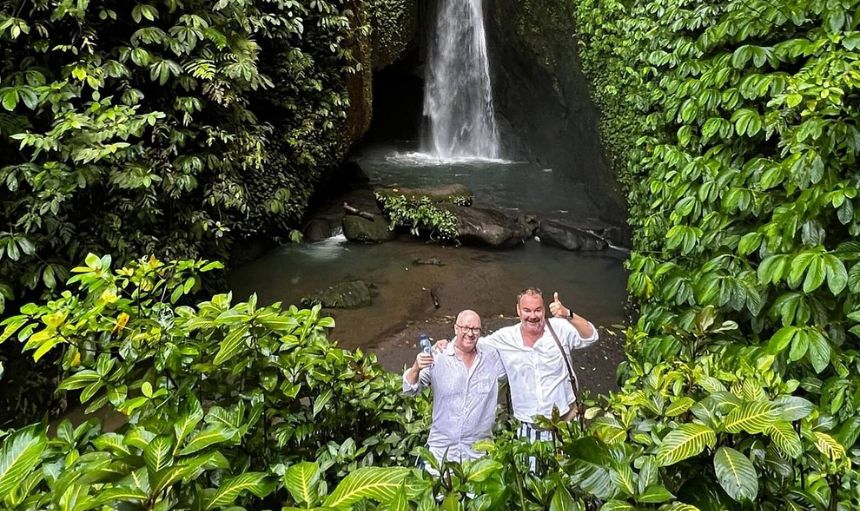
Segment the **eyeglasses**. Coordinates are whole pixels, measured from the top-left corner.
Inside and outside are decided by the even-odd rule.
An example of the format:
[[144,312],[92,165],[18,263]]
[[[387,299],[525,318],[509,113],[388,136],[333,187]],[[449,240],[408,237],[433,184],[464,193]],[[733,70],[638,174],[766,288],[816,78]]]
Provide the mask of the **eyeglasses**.
[[481,327],[468,327],[460,325],[455,325],[456,327],[461,329],[461,330],[470,332],[474,335],[480,335],[482,330]]

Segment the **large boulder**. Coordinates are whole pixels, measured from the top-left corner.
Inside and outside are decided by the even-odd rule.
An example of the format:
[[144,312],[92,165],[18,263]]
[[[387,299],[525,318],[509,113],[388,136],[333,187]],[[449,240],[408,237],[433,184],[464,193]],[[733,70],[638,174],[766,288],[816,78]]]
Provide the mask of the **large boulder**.
[[450,204],[440,204],[439,207],[452,213],[457,219],[458,238],[461,243],[481,245],[497,248],[504,248],[521,244],[532,235],[527,226],[517,220],[497,210],[475,207],[466,207]]
[[381,215],[374,214],[372,220],[356,215],[344,215],[342,222],[344,236],[350,241],[366,243],[378,243],[394,239],[395,233],[389,227],[388,221]]
[[539,236],[542,243],[552,245],[575,251],[594,251],[603,250],[608,247],[607,241],[601,236],[594,233],[588,228],[574,225],[569,223],[551,220],[545,220],[540,223]]
[[372,286],[361,280],[356,280],[341,283],[331,286],[318,294],[303,298],[303,302],[308,305],[318,303],[327,308],[356,308],[368,306],[372,303]]

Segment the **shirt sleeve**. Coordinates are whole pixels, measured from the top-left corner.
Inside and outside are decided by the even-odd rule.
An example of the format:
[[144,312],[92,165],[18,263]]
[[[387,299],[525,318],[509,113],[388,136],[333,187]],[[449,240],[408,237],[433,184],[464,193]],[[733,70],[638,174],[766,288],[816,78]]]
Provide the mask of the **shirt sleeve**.
[[571,350],[584,348],[598,341],[599,337],[597,328],[589,321],[593,334],[587,338],[582,337],[577,329],[566,319],[561,319],[553,324],[561,324],[562,331],[565,333],[564,338]]
[[503,343],[503,328],[500,328],[488,336],[480,337],[478,342],[481,346],[494,349],[498,349]]
[[412,396],[417,395],[424,387],[428,387],[431,383],[430,372],[430,367],[427,367],[419,371],[419,376],[417,382],[413,385],[407,380],[406,375],[409,370],[408,367],[404,372],[402,378],[402,388],[404,394]]

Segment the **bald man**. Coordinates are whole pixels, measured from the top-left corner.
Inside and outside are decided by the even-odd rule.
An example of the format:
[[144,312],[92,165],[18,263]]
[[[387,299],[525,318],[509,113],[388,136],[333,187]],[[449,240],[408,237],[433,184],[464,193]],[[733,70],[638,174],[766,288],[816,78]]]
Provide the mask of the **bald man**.
[[492,348],[478,345],[477,341],[481,334],[481,320],[478,314],[471,310],[464,310],[458,315],[454,327],[454,339],[434,355],[419,353],[414,363],[403,375],[403,392],[409,395],[416,395],[426,386],[433,388],[433,405],[431,429],[427,443],[428,448],[439,461],[444,459],[461,462],[478,458],[482,455],[473,449],[473,444],[479,440],[491,438],[498,397],[498,380],[505,374],[498,352]]

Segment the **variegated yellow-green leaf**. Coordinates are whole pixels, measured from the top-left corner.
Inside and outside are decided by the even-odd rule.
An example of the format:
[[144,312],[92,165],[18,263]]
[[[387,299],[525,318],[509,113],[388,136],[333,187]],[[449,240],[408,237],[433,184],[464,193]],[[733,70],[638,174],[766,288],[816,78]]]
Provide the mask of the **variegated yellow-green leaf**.
[[680,415],[688,410],[695,402],[692,398],[684,396],[676,400],[669,405],[665,410],[664,415],[668,417],[672,417]]
[[172,464],[173,460],[172,447],[172,438],[164,436],[158,436],[150,442],[144,450],[144,459],[149,470],[153,474],[163,469]]
[[779,419],[779,410],[769,402],[763,401],[757,401],[753,402],[748,402],[730,412],[723,422],[723,428],[727,431],[733,433],[744,431],[755,434],[764,432]]
[[211,445],[227,441],[233,438],[238,433],[235,429],[224,427],[222,424],[213,425],[202,431],[200,431],[191,437],[185,446],[179,451],[179,455],[183,456],[197,452]]
[[713,447],[716,441],[716,436],[714,430],[702,424],[689,423],[683,425],[666,435],[656,454],[656,461],[659,466],[671,465],[680,461],[699,454],[708,446]]
[[600,507],[600,511],[636,511],[636,507],[626,502],[618,500],[613,499],[606,502]]
[[845,448],[837,441],[833,437],[826,433],[815,431],[817,432],[813,432],[815,440],[815,446],[820,452],[833,461],[837,461],[845,458],[846,455]]
[[409,472],[409,469],[397,467],[386,468],[378,467],[363,467],[346,476],[326,499],[324,503],[325,507],[339,507],[348,506],[362,499],[367,498],[383,503],[392,499],[395,493]]
[[5,498],[12,490],[16,488],[27,475],[38,463],[47,445],[47,440],[44,429],[38,425],[32,425],[16,432],[4,439],[0,455],[0,499]]
[[802,445],[799,436],[790,423],[786,422],[777,422],[767,430],[768,435],[772,438],[777,447],[789,458],[797,458],[802,452]]
[[283,476],[284,484],[297,503],[306,503],[312,506],[318,497],[317,494],[317,487],[320,472],[318,464],[313,462],[302,462],[289,467]]
[[609,472],[613,484],[626,494],[631,496],[636,493],[636,484],[632,470],[627,464],[619,467],[611,468]]
[[248,491],[258,497],[264,497],[270,493],[275,487],[274,482],[269,479],[268,474],[259,472],[247,472],[231,478],[225,479],[221,484],[217,491],[205,505],[205,510],[210,510],[227,506],[233,503],[241,492]]

